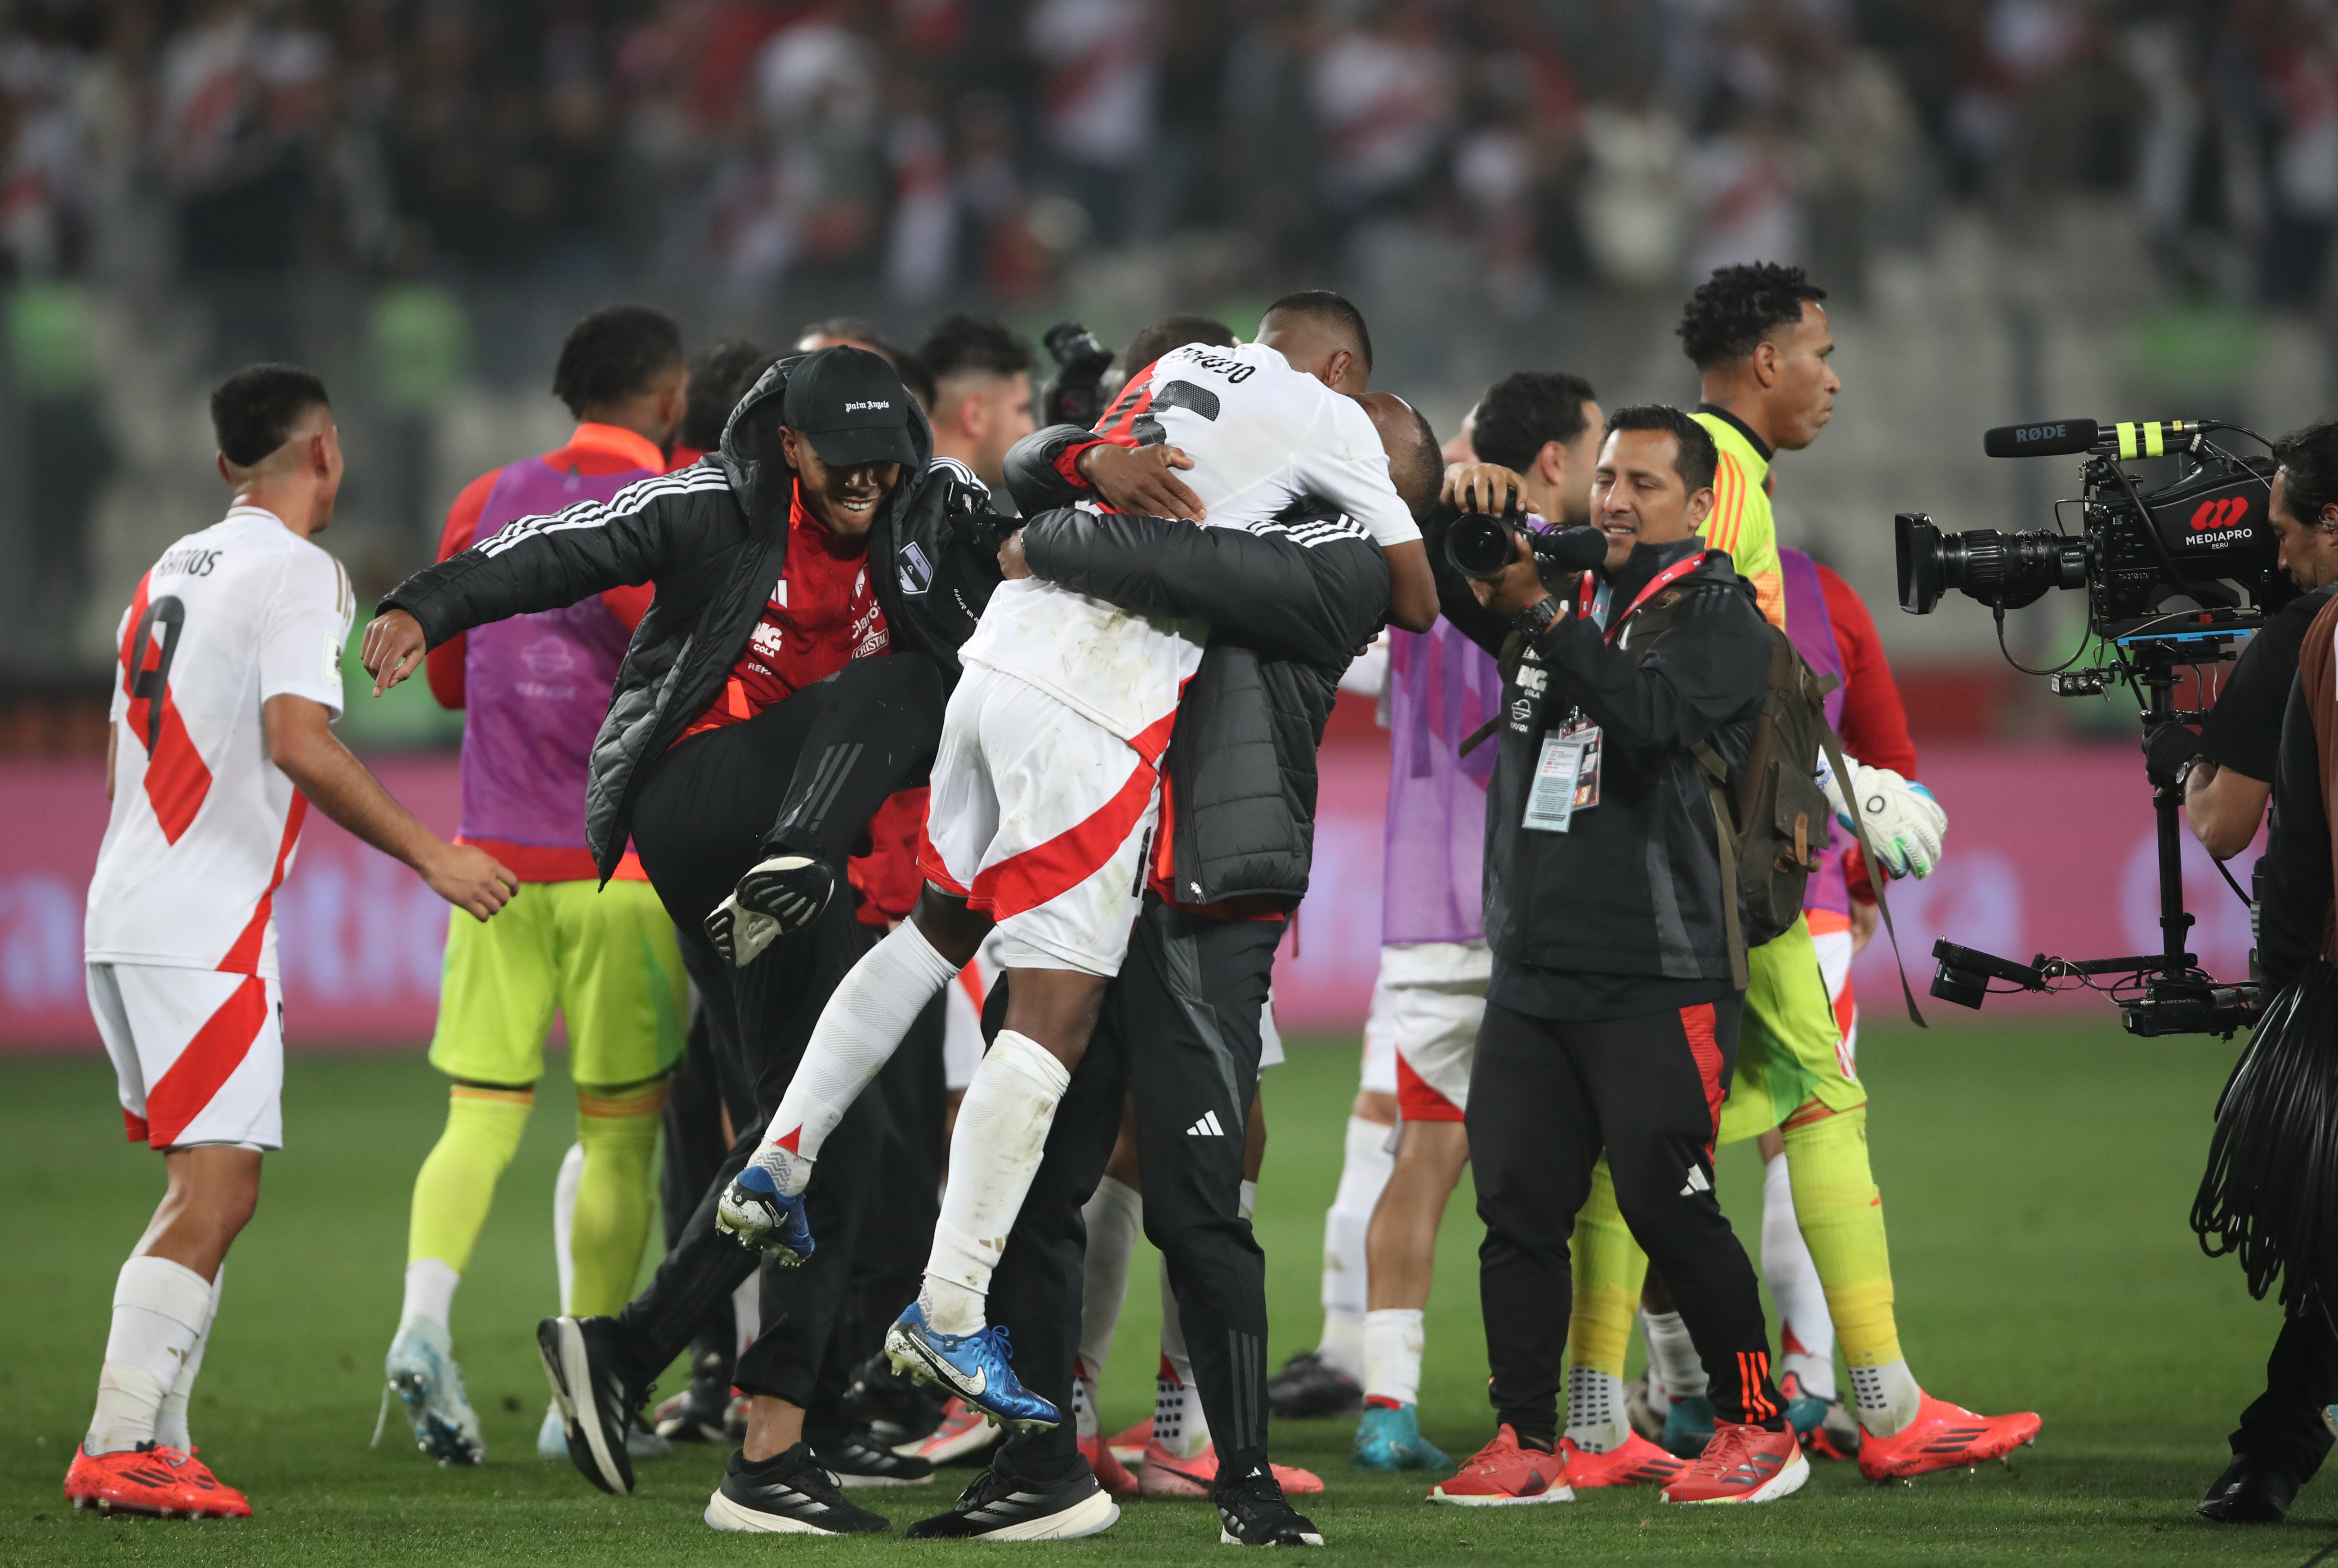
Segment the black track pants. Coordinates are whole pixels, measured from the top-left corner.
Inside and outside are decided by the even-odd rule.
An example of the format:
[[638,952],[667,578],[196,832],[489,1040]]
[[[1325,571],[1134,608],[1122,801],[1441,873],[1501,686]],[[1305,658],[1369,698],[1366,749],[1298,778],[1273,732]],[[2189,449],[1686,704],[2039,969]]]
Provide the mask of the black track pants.
[[1477,1044],[1466,1120],[1482,1223],[1481,1300],[1496,1411],[1523,1438],[1553,1439],[1572,1283],[1567,1243],[1599,1152],[1606,1152],[1623,1218],[1670,1286],[1710,1378],[1710,1395],[1722,1418],[1776,1426],[1783,1406],[1769,1376],[1768,1340],[1756,1276],[1713,1194],[1712,1141],[1734,1063],[1741,1002],[1734,997],[1718,1004],[1595,1022],[1553,1022],[1488,1004]]
[[[1067,1408],[1078,1337],[1085,1234],[1079,1213],[1108,1161],[1125,1099],[1136,1106],[1145,1232],[1166,1259],[1200,1395],[1218,1451],[1221,1479],[1240,1477],[1266,1463],[1266,1318],[1262,1252],[1239,1209],[1248,1113],[1257,1085],[1261,1019],[1282,921],[1223,921],[1181,912],[1149,896],[1101,1023],[1058,1112],[1045,1161],[992,1283],[989,1317],[1011,1328],[1018,1377]],[[1052,1478],[1078,1462],[1070,1422],[1009,1446],[1008,1473],[1032,1479]]]
[[2245,1409],[2230,1441],[2235,1457],[2251,1457],[2276,1465],[2302,1485],[2317,1473],[2333,1443],[2322,1416],[2324,1406],[2338,1402],[2338,1336],[2316,1302],[2310,1299],[2300,1307],[2301,1315],[2286,1318],[2267,1364],[2266,1390]]
[[[683,1063],[674,1075],[663,1117],[659,1198],[665,1237],[680,1238],[719,1171],[729,1144],[722,1132],[723,1093],[712,1039],[713,1013],[694,987]],[[709,1360],[725,1369],[726,1379],[737,1349],[734,1315],[727,1299],[710,1309],[690,1346],[693,1368]],[[734,1119],[752,1112],[752,1097],[733,1110]]]
[[[684,740],[656,762],[634,805],[634,840],[648,876],[676,926],[684,963],[707,1008],[727,1011],[729,1027],[710,1029],[720,1081],[752,1097],[752,1113],[647,1289],[621,1313],[630,1376],[653,1377],[687,1347],[758,1260],[712,1227],[720,1191],[746,1161],[793,1073],[822,1007],[871,940],[841,886],[812,926],[777,943],[742,970],[722,962],[704,934],[703,920],[772,841],[775,822],[792,822],[788,846],[818,854],[840,869],[870,814],[892,793],[922,781],[938,736],[943,701],[938,672],[921,658],[892,656],[859,661],[745,721]],[[867,1195],[889,1126],[882,1091],[862,1095],[827,1143],[806,1198],[818,1250],[801,1268],[763,1267],[760,1336],[740,1360],[733,1379],[744,1391],[773,1395],[820,1414],[842,1390],[844,1367],[825,1366],[844,1304]]]
[[938,1196],[945,1165],[947,1106],[944,1056],[947,996],[937,996],[918,1018],[898,1051],[879,1075],[892,1123],[877,1169],[855,1264],[850,1316],[845,1330],[849,1361],[856,1362],[878,1352],[886,1328],[918,1294],[938,1215]]

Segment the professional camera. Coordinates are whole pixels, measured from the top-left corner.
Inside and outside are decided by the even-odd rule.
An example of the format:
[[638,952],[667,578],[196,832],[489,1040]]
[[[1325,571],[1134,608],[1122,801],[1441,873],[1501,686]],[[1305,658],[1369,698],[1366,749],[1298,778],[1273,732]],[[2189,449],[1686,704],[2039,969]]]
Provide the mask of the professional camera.
[[[2217,420],[2098,424],[2090,420],[2061,420],[1993,428],[1984,437],[1989,456],[2084,456],[2082,492],[2075,503],[2081,511],[2080,531],[1940,533],[1928,515],[1906,513],[1895,518],[1899,597],[1903,612],[1930,614],[1950,588],[1993,608],[2003,646],[2003,615],[2058,588],[2084,588],[2088,594],[2088,638],[2068,662],[2045,673],[2058,696],[2101,696],[2117,679],[2137,695],[2145,728],[2196,721],[2205,715],[2175,708],[2173,697],[2181,670],[2237,658],[2237,643],[2297,592],[2280,569],[2267,508],[2274,466],[2269,457],[2241,458],[2211,444],[2209,433],[2227,429],[2269,446],[2255,433]],[[2039,954],[2026,965],[1939,940],[1932,995],[1978,1009],[1994,980],[2042,992],[2109,975],[2126,1029],[2137,1034],[2230,1034],[2254,1022],[2263,1003],[2254,982],[2219,983],[2198,967],[2184,939],[2195,918],[2184,910],[2176,790],[2155,787],[2163,947],[2158,955],[2075,961]],[[2179,460],[2175,481],[2144,493],[2124,464],[2168,456]],[[2099,651],[2099,667],[2076,668],[2090,644]]]
[[1042,388],[1042,425],[1068,424],[1089,429],[1101,417],[1106,405],[1101,380],[1115,357],[1086,327],[1075,320],[1065,320],[1047,329],[1042,342],[1057,367],[1056,376]]
[[1590,570],[1603,562],[1608,544],[1599,529],[1585,525],[1564,527],[1531,525],[1514,503],[1502,515],[1474,512],[1462,513],[1447,524],[1446,554],[1453,567],[1466,576],[1483,581],[1496,580],[1516,561],[1518,539],[1527,539],[1541,575],[1557,576]]

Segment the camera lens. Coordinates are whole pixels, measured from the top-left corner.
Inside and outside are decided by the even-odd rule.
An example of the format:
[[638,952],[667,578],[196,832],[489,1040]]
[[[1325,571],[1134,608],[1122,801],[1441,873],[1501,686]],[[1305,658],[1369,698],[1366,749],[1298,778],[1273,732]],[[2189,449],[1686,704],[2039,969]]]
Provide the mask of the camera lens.
[[2009,533],[1983,528],[1946,535],[1924,514],[1900,514],[1894,521],[1900,603],[1905,612],[1921,614],[1932,612],[1945,591],[1952,588],[1985,603],[2009,609],[2025,607],[2053,589],[2080,587],[2086,582],[2086,544],[2080,539],[2041,531]]
[[1449,527],[1447,549],[1449,560],[1456,570],[1471,578],[1490,581],[1500,576],[1516,558],[1515,534],[1511,526],[1499,518],[1482,513],[1468,513],[1457,517]]

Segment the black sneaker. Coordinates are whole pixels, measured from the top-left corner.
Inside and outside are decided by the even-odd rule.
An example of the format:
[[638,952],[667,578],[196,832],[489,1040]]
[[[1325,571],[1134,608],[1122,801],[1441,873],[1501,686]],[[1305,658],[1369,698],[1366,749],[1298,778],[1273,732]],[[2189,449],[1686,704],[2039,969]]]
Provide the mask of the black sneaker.
[[1248,1546],[1323,1546],[1324,1539],[1314,1524],[1290,1505],[1279,1482],[1262,1465],[1261,1472],[1216,1487],[1213,1494],[1222,1524],[1221,1544]]
[[879,1443],[889,1447],[918,1443],[940,1428],[946,1396],[894,1370],[881,1350],[857,1366],[844,1401],[850,1417],[868,1426]]
[[565,1428],[569,1456],[582,1475],[603,1491],[627,1495],[634,1487],[626,1438],[651,1391],[650,1383],[636,1388],[625,1385],[618,1371],[615,1318],[564,1317],[541,1319],[536,1332],[540,1354]]
[[926,1459],[898,1454],[868,1427],[814,1441],[811,1448],[819,1464],[844,1487],[907,1485],[922,1484],[933,1478],[933,1465]]
[[654,1431],[669,1442],[713,1444],[739,1441],[727,1431],[727,1417],[732,1400],[731,1390],[732,1369],[727,1358],[715,1352],[706,1352],[695,1360],[692,1383],[684,1391],[660,1404],[654,1411]]
[[2284,1518],[2297,1490],[2297,1483],[2285,1473],[2251,1457],[2238,1456],[2212,1486],[2196,1510],[2205,1519],[2225,1524],[2279,1523]]
[[995,1468],[983,1472],[961,1494],[949,1512],[913,1524],[905,1534],[909,1539],[982,1539],[997,1541],[1069,1540],[1101,1534],[1118,1520],[1121,1510],[1097,1484],[1091,1471],[1083,1464],[1068,1477],[1054,1483],[1027,1483],[1001,1474]]
[[727,1532],[838,1534],[881,1533],[890,1529],[889,1520],[855,1506],[842,1495],[830,1474],[814,1459],[807,1444],[801,1443],[761,1463],[746,1461],[742,1450],[732,1454],[721,1485],[712,1495],[702,1518],[710,1528]]
[[1302,1418],[1333,1416],[1361,1409],[1364,1393],[1357,1380],[1328,1364],[1315,1351],[1303,1351],[1290,1357],[1283,1367],[1268,1380],[1268,1394],[1271,1415],[1283,1418]]

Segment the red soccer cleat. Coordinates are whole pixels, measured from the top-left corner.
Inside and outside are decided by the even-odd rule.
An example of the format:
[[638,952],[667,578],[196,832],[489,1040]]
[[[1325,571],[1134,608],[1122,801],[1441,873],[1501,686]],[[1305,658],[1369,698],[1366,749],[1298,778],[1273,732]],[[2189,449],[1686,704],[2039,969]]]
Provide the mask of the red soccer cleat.
[[1078,1446],[1098,1484],[1106,1494],[1115,1497],[1135,1495],[1139,1489],[1137,1478],[1123,1465],[1100,1435],[1078,1438]]
[[1562,1438],[1560,1452],[1566,1485],[1574,1490],[1668,1482],[1685,1470],[1688,1462],[1676,1458],[1656,1445],[1633,1432],[1619,1447],[1604,1453],[1591,1453]]
[[1534,1504],[1573,1501],[1574,1494],[1565,1481],[1563,1462],[1557,1454],[1522,1447],[1512,1426],[1503,1424],[1494,1439],[1462,1465],[1456,1475],[1434,1487],[1427,1497],[1428,1502],[1475,1506]]
[[983,1412],[955,1396],[946,1402],[937,1429],[924,1438],[895,1446],[894,1452],[906,1456],[922,1458],[936,1465],[976,1459],[999,1443],[1003,1434]]
[[1141,1465],[1145,1452],[1152,1441],[1153,1428],[1152,1417],[1147,1416],[1109,1438],[1107,1446],[1114,1455],[1123,1465],[1133,1468]]
[[[1219,1463],[1213,1441],[1193,1456],[1179,1458],[1164,1445],[1148,1442],[1140,1463],[1138,1489],[1146,1497],[1195,1497],[1208,1495],[1215,1483]],[[1271,1463],[1272,1473],[1287,1495],[1321,1493],[1325,1489],[1320,1476],[1302,1468]]]
[[78,1448],[64,1484],[64,1494],[76,1509],[118,1510],[164,1516],[250,1517],[252,1510],[242,1494],[219,1482],[201,1461],[183,1451],[150,1445],[93,1456]]
[[1918,1415],[1904,1429],[1888,1437],[1864,1434],[1858,1454],[1862,1475],[1873,1482],[1904,1480],[1941,1469],[1977,1466],[1984,1461],[2005,1458],[2014,1448],[2035,1442],[2043,1422],[2034,1412],[1994,1417],[1984,1416],[1920,1393]]
[[1792,1429],[1773,1433],[1760,1426],[1718,1420],[1714,1436],[1699,1457],[1663,1489],[1663,1501],[1682,1504],[1760,1504],[1783,1497],[1800,1489],[1809,1478],[1810,1468]]

